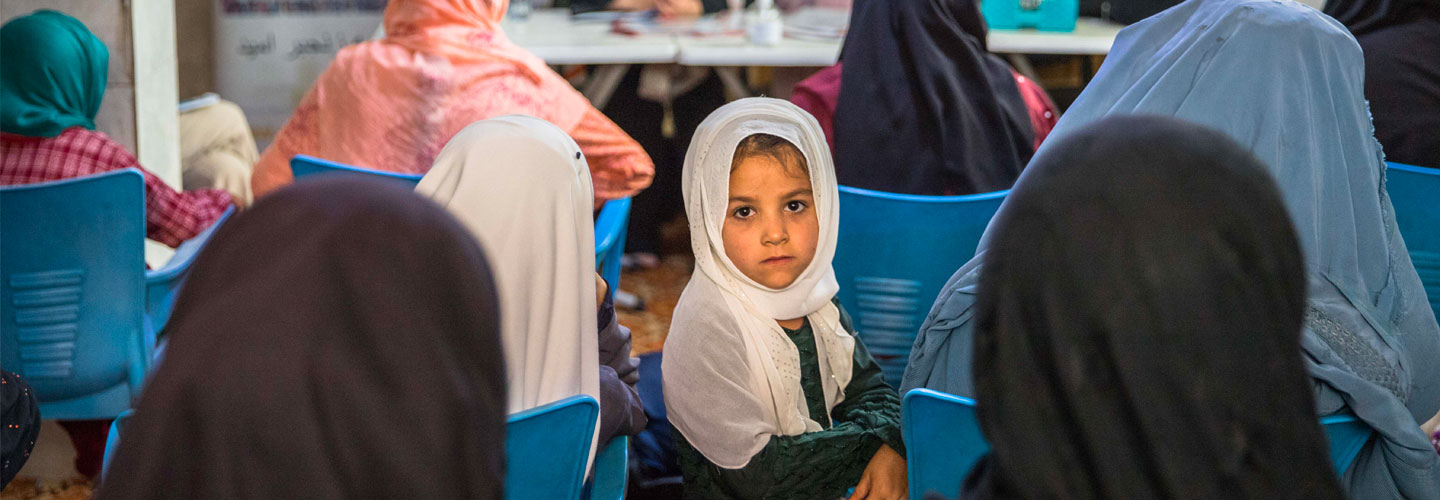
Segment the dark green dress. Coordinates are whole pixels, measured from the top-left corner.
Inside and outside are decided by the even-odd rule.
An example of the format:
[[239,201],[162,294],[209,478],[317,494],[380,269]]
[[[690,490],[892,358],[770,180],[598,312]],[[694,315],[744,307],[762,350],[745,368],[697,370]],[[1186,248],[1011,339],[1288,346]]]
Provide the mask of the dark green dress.
[[[712,463],[690,445],[678,431],[674,432],[684,483],[685,497],[695,499],[838,499],[857,484],[870,460],[884,443],[903,456],[905,451],[901,436],[900,400],[895,390],[885,383],[880,369],[861,342],[855,344],[851,382],[844,389],[845,399],[827,415],[813,330],[807,320],[799,330],[784,330],[798,350],[802,374],[801,382],[811,416],[825,430],[794,436],[774,436],[742,469],[724,469]],[[847,312],[840,308],[841,327],[853,334],[854,330]]]

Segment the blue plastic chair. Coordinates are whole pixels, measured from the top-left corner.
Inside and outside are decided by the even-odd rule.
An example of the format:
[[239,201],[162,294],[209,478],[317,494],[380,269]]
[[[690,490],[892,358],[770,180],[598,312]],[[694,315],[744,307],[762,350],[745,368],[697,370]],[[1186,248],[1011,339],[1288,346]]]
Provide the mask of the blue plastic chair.
[[581,497],[587,500],[622,500],[626,493],[628,474],[629,448],[630,440],[628,436],[619,436],[612,439],[596,456],[592,477],[586,484],[584,493]]
[[621,259],[623,255],[631,206],[631,197],[606,201],[595,221],[594,238],[596,253],[596,264],[599,272],[609,285],[607,294],[611,299],[619,287],[621,275]]
[[969,471],[990,449],[982,434],[976,414],[974,400],[927,389],[915,389],[905,395],[902,405],[902,430],[906,447],[910,500],[921,500],[927,492],[936,491],[947,498],[958,494]]
[[891,386],[898,388],[916,335],[937,295],[950,276],[973,256],[981,236],[1008,191],[972,195],[939,197],[895,194],[841,186],[839,190],[840,210],[838,245],[833,263],[840,286],[839,301],[855,319],[858,336],[876,359]]
[[1440,169],[1420,167],[1389,162],[1386,178],[1386,186],[1394,208],[1396,220],[1413,262],[1426,291],[1432,309],[1440,317]]
[[146,272],[143,245],[145,234],[144,179],[139,170],[129,169],[52,182],[0,187],[0,224],[5,230],[0,242],[0,313],[0,363],[29,379],[46,417],[61,420],[113,418],[129,408],[132,400],[139,392],[154,353],[157,331],[167,323],[174,301],[196,255],[231,211],[200,235],[182,244],[165,268]]
[[92,176],[45,183],[0,187],[0,221],[4,234],[0,241],[0,336],[0,364],[28,379],[47,419],[109,419],[130,408],[132,398],[138,395],[153,352],[156,334],[145,316],[146,285],[143,243],[145,236],[144,179],[138,170],[128,169]]
[[133,415],[135,410],[131,409],[122,413],[113,420],[107,438],[103,456],[101,478],[103,478],[108,475],[108,470],[114,459],[114,455],[118,449],[123,429]]
[[290,160],[293,177],[298,181],[304,178],[309,178],[318,174],[330,173],[341,174],[361,174],[402,183],[406,188],[413,189],[424,175],[416,174],[408,174],[375,170],[338,163],[306,155],[297,155]]
[[1369,426],[1350,415],[1335,415],[1320,418],[1320,422],[1325,431],[1329,446],[1329,453],[1338,475],[1343,475],[1355,458],[1372,436],[1373,431]]
[[161,269],[146,272],[146,308],[147,316],[156,332],[162,331],[171,315],[175,301],[188,275],[190,267],[218,229],[235,213],[233,205],[214,223],[196,236],[177,247],[175,253]]
[[579,499],[585,479],[591,444],[599,410],[598,402],[590,396],[580,395],[514,414],[509,417],[506,432],[506,454],[507,458],[505,496],[506,500],[546,500]]
[[[612,296],[619,287],[621,272],[621,258],[623,254],[632,199],[627,198],[606,201],[595,221],[594,243],[596,250],[596,267],[609,286],[607,295]],[[415,174],[404,174],[374,170],[342,164],[305,155],[297,155],[291,159],[291,166],[294,177],[299,179],[323,173],[343,173],[371,175],[380,178],[402,182],[409,188],[414,188],[423,176]]]

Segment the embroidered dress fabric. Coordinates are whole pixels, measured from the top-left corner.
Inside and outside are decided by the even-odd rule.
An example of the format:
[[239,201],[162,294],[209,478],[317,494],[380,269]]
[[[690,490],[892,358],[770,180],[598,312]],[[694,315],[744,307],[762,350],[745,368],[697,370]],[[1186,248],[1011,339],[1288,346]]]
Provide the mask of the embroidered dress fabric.
[[[823,429],[805,405],[798,351],[775,320],[806,317],[815,333],[827,410],[845,399],[843,389],[851,379],[855,339],[841,327],[838,308],[831,302],[839,288],[831,264],[835,251],[839,212],[837,184],[823,133],[814,118],[789,102],[766,98],[746,98],[727,104],[710,115],[698,128],[686,156],[682,185],[696,268],[677,305],[666,342],[663,364],[665,398],[668,416],[679,432],[710,461],[723,468],[742,468],[774,435],[791,436]],[[744,138],[759,133],[774,135],[793,143],[804,155],[808,165],[819,227],[816,254],[809,267],[784,289],[770,289],[746,277],[726,256],[721,234],[727,206],[730,170],[735,149]]]

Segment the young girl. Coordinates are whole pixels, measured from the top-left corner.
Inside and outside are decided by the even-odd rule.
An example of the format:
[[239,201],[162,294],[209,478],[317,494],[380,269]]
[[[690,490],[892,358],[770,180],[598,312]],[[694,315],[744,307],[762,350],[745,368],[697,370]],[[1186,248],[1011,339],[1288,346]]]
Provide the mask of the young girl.
[[821,129],[813,117],[786,101],[752,97],[723,106],[701,124],[687,154],[682,182],[697,269],[678,303],[666,345],[663,371],[667,412],[675,428],[688,498],[839,498],[854,486],[853,499],[899,499],[907,494],[898,394],[882,381],[881,372],[862,344],[855,341],[849,318],[834,300],[838,285],[831,268],[838,222],[837,190],[832,164]]

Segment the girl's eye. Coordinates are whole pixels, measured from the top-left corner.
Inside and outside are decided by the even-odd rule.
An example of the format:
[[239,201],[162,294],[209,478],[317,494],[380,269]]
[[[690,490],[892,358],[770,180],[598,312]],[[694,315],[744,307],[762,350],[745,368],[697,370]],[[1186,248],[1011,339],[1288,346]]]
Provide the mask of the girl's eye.
[[744,207],[740,207],[734,210],[733,215],[737,218],[743,219],[751,216],[754,214],[754,210],[750,207],[746,206]]
[[803,211],[806,207],[806,203],[802,201],[791,201],[786,204],[786,210],[792,212],[799,212]]

